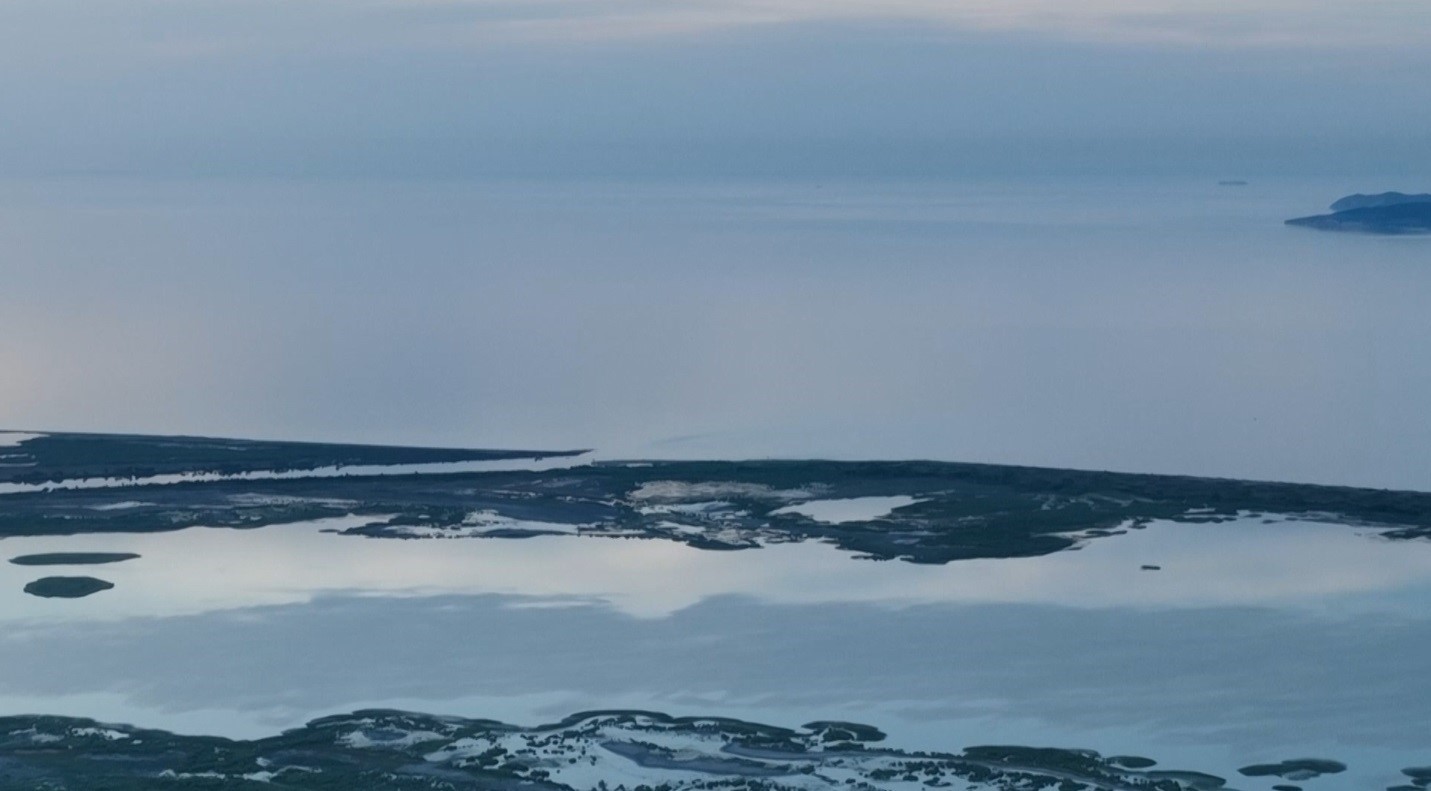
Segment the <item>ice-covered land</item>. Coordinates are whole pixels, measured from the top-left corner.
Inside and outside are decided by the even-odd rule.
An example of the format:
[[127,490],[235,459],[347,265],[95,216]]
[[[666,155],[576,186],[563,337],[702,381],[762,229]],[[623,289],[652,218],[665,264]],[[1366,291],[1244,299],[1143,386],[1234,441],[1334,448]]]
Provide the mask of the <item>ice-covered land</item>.
[[[524,728],[488,720],[471,720],[371,709],[317,720],[277,736],[245,742],[197,737],[54,717],[0,717],[0,785],[65,789],[215,788],[370,789],[532,789],[536,791],[597,791],[601,789],[745,789],[749,791],[811,791],[834,788],[885,791],[944,788],[966,791],[1017,791],[1046,788],[1062,791],[1206,791],[1226,787],[1226,778],[1194,771],[1161,769],[1153,759],[1137,756],[1102,756],[1093,751],[1007,746],[975,746],[956,752],[914,752],[883,745],[884,733],[865,725],[827,720],[792,729],[719,718],[675,717],[640,711],[586,712],[547,726]],[[1346,768],[1333,760],[1302,759],[1287,762],[1293,775],[1305,779]]]

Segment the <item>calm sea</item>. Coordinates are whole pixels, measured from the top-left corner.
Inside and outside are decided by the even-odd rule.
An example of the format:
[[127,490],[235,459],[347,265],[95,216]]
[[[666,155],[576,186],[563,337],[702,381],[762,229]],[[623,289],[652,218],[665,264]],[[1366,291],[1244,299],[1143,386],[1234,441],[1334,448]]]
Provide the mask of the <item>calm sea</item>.
[[480,184],[391,182],[55,181],[0,184],[0,427],[117,430],[474,446],[593,447],[606,457],[915,457],[1431,489],[1431,239],[1343,236],[1283,227],[1283,218],[1317,212],[1341,194],[1418,185],[1301,181],[1222,187],[1211,179],[1131,182]]

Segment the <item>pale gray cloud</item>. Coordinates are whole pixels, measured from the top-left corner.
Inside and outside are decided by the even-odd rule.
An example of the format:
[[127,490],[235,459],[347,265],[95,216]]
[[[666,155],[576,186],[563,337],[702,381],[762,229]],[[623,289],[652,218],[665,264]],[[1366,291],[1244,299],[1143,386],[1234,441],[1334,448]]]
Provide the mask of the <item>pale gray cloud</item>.
[[1295,0],[861,0],[304,0],[211,0],[59,1],[7,0],[0,2],[0,37],[8,51],[82,60],[107,51],[122,51],[162,58],[191,58],[261,51],[363,51],[437,47],[498,47],[566,41],[616,41],[689,36],[734,29],[818,23],[900,23],[926,26],[931,33],[1012,32],[1072,41],[1219,48],[1305,48],[1335,50],[1420,47],[1431,37],[1431,10],[1420,0],[1365,0],[1355,3]]

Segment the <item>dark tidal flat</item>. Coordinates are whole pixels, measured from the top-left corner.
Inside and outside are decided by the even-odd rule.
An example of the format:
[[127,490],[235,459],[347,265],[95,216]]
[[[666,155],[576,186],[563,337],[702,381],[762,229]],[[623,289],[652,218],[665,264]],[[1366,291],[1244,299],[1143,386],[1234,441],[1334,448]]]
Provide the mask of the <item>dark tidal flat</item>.
[[43,598],[81,598],[114,588],[114,584],[97,578],[81,576],[71,577],[44,577],[24,586],[24,593]]
[[201,437],[51,433],[21,443],[9,465],[0,468],[0,483],[39,483],[84,479],[131,479],[162,475],[197,474],[237,475],[260,472],[280,472],[328,467],[436,464],[577,455],[580,451],[478,450],[396,447],[322,443],[258,441]]
[[11,564],[26,566],[79,565],[98,565],[116,563],[140,558],[139,554],[131,553],[80,552],[57,552],[17,556],[10,560]]
[[1326,774],[1337,774],[1347,771],[1347,766],[1341,762],[1323,759],[1306,758],[1286,760],[1275,764],[1263,764],[1244,767],[1238,771],[1245,776],[1254,777],[1274,776],[1292,780],[1309,780]]
[[[790,461],[716,462],[657,461],[640,463],[602,462],[559,470],[183,482],[139,487],[41,488],[6,495],[0,514],[0,537],[172,531],[198,526],[252,528],[355,514],[374,518],[345,532],[356,537],[401,539],[448,537],[513,538],[552,533],[677,541],[699,549],[736,550],[794,541],[826,541],[862,558],[938,564],[967,559],[1029,557],[1050,554],[1160,519],[1193,523],[1229,520],[1246,513],[1286,515],[1386,527],[1389,540],[1431,536],[1431,493],[959,463]],[[155,444],[121,436],[108,448],[98,435],[80,435],[78,449],[102,448],[103,466],[79,460],[80,472],[63,467],[68,454],[81,452],[49,437],[24,443],[19,449],[42,460],[47,480],[138,470],[230,469],[233,441],[179,441],[184,465],[155,458]],[[880,516],[832,523],[780,508],[792,504],[894,496],[915,500]],[[408,460],[427,458],[425,450],[368,449],[369,458]],[[453,458],[527,458],[518,452],[452,451]],[[263,461],[303,470],[296,456]],[[309,458],[310,464],[330,464],[332,454]],[[480,525],[472,522],[474,512],[488,515]]]

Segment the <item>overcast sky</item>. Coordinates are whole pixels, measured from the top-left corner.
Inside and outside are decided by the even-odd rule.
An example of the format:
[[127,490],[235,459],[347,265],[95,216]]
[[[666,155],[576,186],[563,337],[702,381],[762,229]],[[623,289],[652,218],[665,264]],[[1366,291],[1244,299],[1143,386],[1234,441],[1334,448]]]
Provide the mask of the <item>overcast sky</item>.
[[1431,6],[1421,0],[452,0],[0,0],[0,173],[455,175],[478,174],[910,175],[1135,171],[1398,172],[1431,146]]

